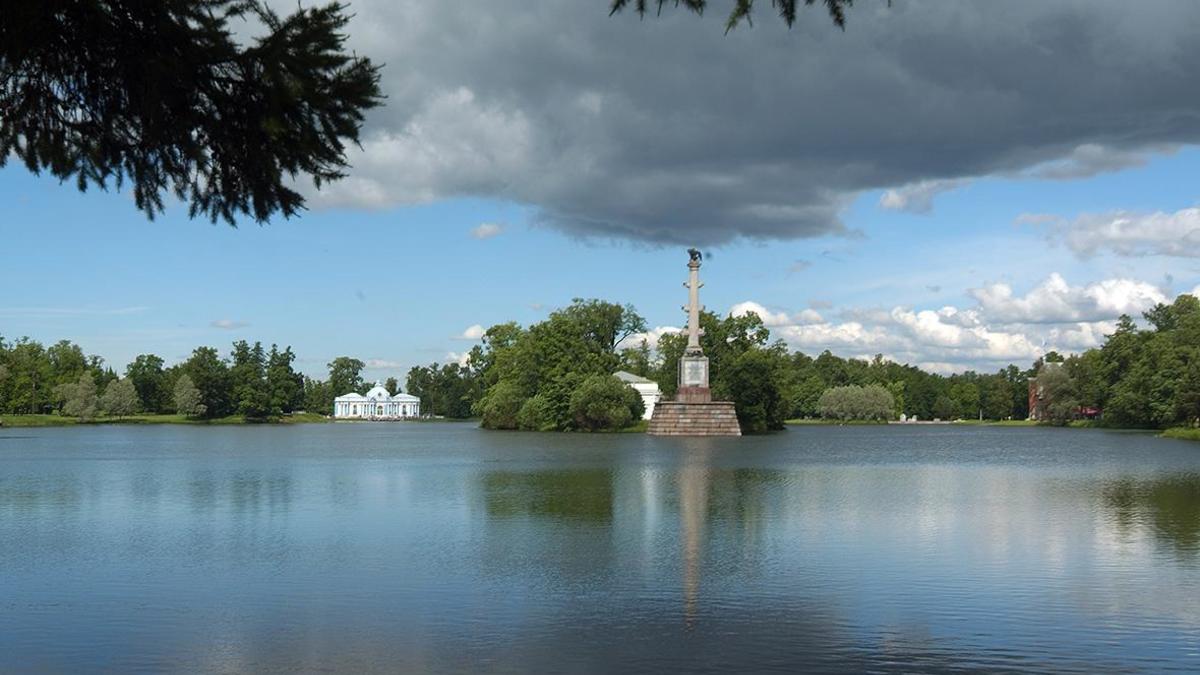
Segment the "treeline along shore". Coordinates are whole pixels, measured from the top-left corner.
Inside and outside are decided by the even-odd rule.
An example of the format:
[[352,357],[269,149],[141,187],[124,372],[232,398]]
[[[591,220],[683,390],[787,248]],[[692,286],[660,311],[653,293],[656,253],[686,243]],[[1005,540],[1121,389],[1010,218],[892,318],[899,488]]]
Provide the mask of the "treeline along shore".
[[[1188,294],[1146,311],[1139,322],[1125,315],[1101,346],[1067,357],[1051,352],[1024,368],[1012,364],[994,373],[966,372],[945,376],[877,356],[871,359],[841,358],[827,351],[813,357],[771,340],[769,330],[756,314],[720,317],[707,311],[700,317],[714,398],[734,401],[743,431],[751,433],[782,429],[788,420],[892,420],[904,415],[925,420],[1023,420],[1030,416],[1030,382],[1034,382],[1039,421],[1064,425],[1085,415],[1104,427],[1170,429],[1169,436],[1196,437],[1200,414],[1200,300]],[[682,334],[663,334],[655,348],[637,336],[646,331],[645,321],[631,305],[579,299],[527,328],[512,322],[491,326],[463,362],[412,367],[405,380],[406,391],[421,398],[424,413],[443,418],[479,418],[486,429],[617,431],[638,424],[642,401],[611,375],[620,369],[656,381],[666,398],[674,395],[685,338]],[[306,410],[311,420],[329,414],[335,396],[364,389],[362,360],[344,356],[331,360],[325,380],[297,373],[293,350],[239,340],[225,357],[213,347],[197,347],[187,360],[167,367],[159,355],[141,354],[120,373],[66,339],[48,347],[24,337],[11,342],[0,337],[0,415],[51,416],[80,421],[171,415],[179,421],[285,421]],[[385,386],[392,394],[401,390],[398,381],[390,377]]]

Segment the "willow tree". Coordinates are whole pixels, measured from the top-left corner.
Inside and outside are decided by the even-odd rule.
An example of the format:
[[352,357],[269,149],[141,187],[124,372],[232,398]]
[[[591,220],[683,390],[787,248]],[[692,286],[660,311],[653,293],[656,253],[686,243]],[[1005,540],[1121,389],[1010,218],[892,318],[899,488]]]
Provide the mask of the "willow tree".
[[[243,215],[261,222],[278,213],[289,217],[305,206],[295,182],[309,180],[317,186],[344,176],[347,143],[357,144],[364,111],[380,104],[379,67],[345,50],[346,6],[335,3],[280,16],[256,0],[0,0],[0,167],[14,154],[34,173],[47,172],[82,189],[129,185],[137,207],[153,219],[170,194],[189,205],[190,215],[233,223]],[[259,34],[240,41],[236,31]]]

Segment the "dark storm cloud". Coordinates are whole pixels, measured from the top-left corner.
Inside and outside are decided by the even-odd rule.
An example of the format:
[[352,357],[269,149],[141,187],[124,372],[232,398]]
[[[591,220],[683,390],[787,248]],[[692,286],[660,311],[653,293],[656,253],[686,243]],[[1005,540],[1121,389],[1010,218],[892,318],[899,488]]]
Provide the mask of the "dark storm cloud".
[[832,27],[821,11],[807,11],[791,32],[763,11],[756,22],[724,36],[720,18],[667,10],[661,18],[608,17],[606,0],[498,0],[482,3],[355,0],[350,42],[357,51],[383,63],[387,105],[370,116],[364,153],[354,156],[354,176],[321,193],[315,204],[381,207],[458,196],[498,198],[534,206],[537,222],[574,235],[669,243],[715,244],[741,238],[782,239],[846,233],[838,213],[860,191],[1044,168],[1046,178],[1065,178],[1137,163],[1143,153],[1195,141],[1200,134],[1200,92],[1194,82],[1194,64],[1200,63],[1200,3],[1111,0],[925,2],[916,0],[855,5],[845,33]]

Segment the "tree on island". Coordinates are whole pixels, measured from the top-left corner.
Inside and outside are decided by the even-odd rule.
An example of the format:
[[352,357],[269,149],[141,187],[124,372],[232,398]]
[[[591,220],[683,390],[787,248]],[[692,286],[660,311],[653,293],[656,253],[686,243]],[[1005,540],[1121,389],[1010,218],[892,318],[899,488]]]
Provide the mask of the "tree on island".
[[204,415],[207,407],[201,402],[201,394],[189,375],[185,374],[177,379],[173,392],[173,401],[177,413],[186,417],[198,417]]
[[[14,155],[33,173],[47,172],[80,188],[130,185],[136,206],[151,218],[164,210],[164,196],[171,194],[189,204],[189,213],[234,224],[242,214],[262,223],[277,213],[289,217],[304,207],[304,198],[293,188],[294,180],[308,178],[317,186],[344,176],[346,144],[358,142],[364,111],[381,104],[378,65],[344,50],[347,7],[337,3],[297,10],[282,18],[258,0],[87,0],[66,3],[0,0],[0,168]],[[237,29],[260,23],[262,34],[244,45],[236,39]]]
[[135,386],[129,378],[110,381],[99,398],[99,407],[108,415],[120,418],[128,416],[137,412],[139,400]]
[[592,431],[626,428],[635,420],[641,419],[645,409],[643,400],[638,392],[612,375],[594,375],[583,380],[570,396],[570,413],[576,429]]
[[[638,15],[644,17],[652,4],[656,12],[661,14],[664,5],[672,4],[677,7],[681,6],[697,14],[702,14],[709,3],[705,0],[611,0],[610,15],[620,12],[627,7],[632,6]],[[818,0],[771,0],[771,5],[789,28],[796,22],[798,7],[816,5]],[[752,24],[752,11],[756,0],[732,0],[732,7],[726,19],[726,32],[730,31],[743,21]],[[824,7],[835,25],[844,29],[846,21],[845,10],[853,5],[854,0],[819,0]]]

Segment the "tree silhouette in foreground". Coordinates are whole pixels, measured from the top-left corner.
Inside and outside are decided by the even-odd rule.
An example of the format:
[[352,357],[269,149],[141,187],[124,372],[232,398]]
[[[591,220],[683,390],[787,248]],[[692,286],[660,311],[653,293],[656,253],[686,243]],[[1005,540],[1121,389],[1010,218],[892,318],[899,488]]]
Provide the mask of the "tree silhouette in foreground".
[[[46,171],[63,180],[73,179],[79,188],[131,185],[137,207],[152,218],[163,209],[163,196],[170,193],[189,204],[189,213],[235,224],[237,216],[248,215],[261,223],[278,212],[289,217],[304,207],[304,198],[289,185],[305,176],[317,186],[344,176],[346,143],[357,143],[364,111],[381,103],[378,65],[344,51],[346,7],[338,3],[296,11],[282,19],[258,0],[0,0],[0,167],[14,154],[34,173]],[[261,22],[261,35],[240,45],[233,30],[250,28]]]
[[[611,0],[610,16],[630,6],[641,16],[645,15],[651,5],[655,5],[655,11],[660,14],[664,5],[671,4],[677,7],[681,6],[698,14],[703,14],[708,4],[706,0]],[[771,4],[789,28],[796,22],[798,6],[811,6],[819,2],[815,0],[771,0]],[[740,22],[752,23],[752,11],[756,0],[734,0],[732,8],[726,20],[726,31],[733,30]],[[846,20],[845,9],[853,5],[854,0],[819,0],[823,4],[835,25],[844,29]]]

